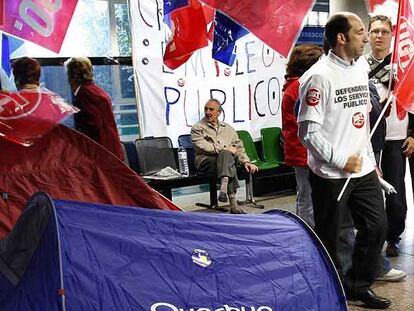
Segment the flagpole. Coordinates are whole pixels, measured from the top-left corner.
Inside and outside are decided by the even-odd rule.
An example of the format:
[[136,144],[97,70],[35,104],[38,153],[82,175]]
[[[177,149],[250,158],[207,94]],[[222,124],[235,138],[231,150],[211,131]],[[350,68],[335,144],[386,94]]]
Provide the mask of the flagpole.
[[[362,153],[362,152],[366,147],[370,141],[374,133],[382,119],[385,113],[392,101],[393,101],[394,97],[391,93],[390,95],[391,95],[388,99],[381,112],[374,125],[371,130],[369,135],[363,146],[363,147],[358,155],[358,158]],[[348,177],[337,199],[338,203],[340,201],[351,179],[353,174],[351,173]]]

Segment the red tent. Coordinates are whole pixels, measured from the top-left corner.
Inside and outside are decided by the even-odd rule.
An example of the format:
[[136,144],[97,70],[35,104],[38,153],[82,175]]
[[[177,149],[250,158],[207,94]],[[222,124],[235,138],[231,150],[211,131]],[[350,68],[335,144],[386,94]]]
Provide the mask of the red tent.
[[11,229],[18,218],[28,199],[39,190],[47,192],[55,198],[116,205],[124,205],[169,210],[180,210],[180,208],[147,185],[139,176],[111,153],[84,135],[60,124],[29,147],[24,147],[0,138],[0,189],[1,193],[0,206],[0,238],[4,237]]

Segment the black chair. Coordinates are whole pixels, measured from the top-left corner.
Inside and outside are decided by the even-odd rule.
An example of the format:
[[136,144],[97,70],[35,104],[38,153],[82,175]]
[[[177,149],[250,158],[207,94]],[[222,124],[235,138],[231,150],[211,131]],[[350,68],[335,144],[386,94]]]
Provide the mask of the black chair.
[[169,137],[145,137],[147,138],[137,139],[135,142],[137,152],[138,164],[138,168],[140,173],[145,177],[153,174],[158,172],[162,169],[168,166],[177,171],[177,164],[173,147],[172,143]]
[[178,170],[178,166],[177,161],[172,143],[169,137],[146,137],[135,141],[138,163],[138,172],[150,186],[157,190],[171,200],[172,198],[172,189],[182,187],[204,184],[209,184],[210,188],[210,206],[214,206],[217,205],[217,197],[216,186],[211,177],[212,176],[197,174],[191,171],[189,176],[183,176],[166,179],[153,179],[150,175],[158,172],[168,166],[175,170]]
[[135,144],[135,142],[131,141],[125,141],[127,142],[122,142],[122,145],[125,152],[125,161],[128,166],[133,170],[138,173],[139,173],[138,164],[137,152]]

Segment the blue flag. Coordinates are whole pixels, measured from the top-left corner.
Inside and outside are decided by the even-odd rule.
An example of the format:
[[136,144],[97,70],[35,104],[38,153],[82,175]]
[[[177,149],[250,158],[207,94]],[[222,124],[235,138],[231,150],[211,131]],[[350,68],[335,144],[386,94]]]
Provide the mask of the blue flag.
[[235,60],[236,56],[234,52],[235,42],[242,37],[250,32],[220,12],[216,11],[215,18],[214,38],[213,43],[212,57],[217,60],[230,66],[232,66]]
[[183,7],[188,6],[188,0],[165,0],[164,3],[164,17],[168,15],[173,11]]
[[4,70],[9,77],[11,73],[10,58],[10,50],[9,37],[3,33],[2,36],[2,52],[1,57],[2,57],[1,61],[1,65]]

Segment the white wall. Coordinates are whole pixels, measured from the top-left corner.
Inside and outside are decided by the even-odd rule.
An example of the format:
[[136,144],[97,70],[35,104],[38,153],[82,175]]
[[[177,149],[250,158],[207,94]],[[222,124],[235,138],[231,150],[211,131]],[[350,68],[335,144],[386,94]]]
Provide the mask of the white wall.
[[364,0],[330,0],[330,14],[337,13],[335,12],[347,11],[352,12],[358,15],[363,21],[366,26],[367,26],[368,22],[368,15],[366,5],[366,1]]

